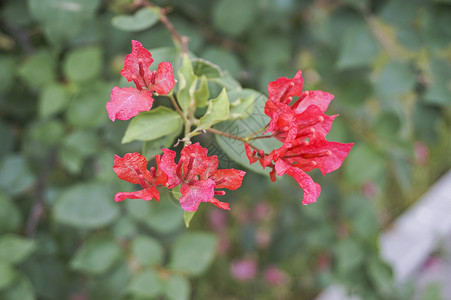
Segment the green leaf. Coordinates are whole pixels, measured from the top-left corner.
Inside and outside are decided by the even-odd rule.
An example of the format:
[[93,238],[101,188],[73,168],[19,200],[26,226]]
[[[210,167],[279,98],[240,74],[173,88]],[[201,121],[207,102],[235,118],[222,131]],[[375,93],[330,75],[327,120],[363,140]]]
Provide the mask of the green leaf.
[[66,112],[66,116],[68,123],[78,128],[85,129],[98,127],[103,124],[107,122],[108,120],[105,108],[105,100],[97,94],[93,93],[94,94],[87,94],[79,96],[71,102]]
[[19,278],[16,283],[10,286],[6,289],[0,292],[0,299],[5,300],[32,300],[36,299],[34,293],[33,285],[31,283],[29,279],[23,276],[19,276]]
[[340,241],[335,247],[335,251],[337,266],[338,271],[343,275],[355,272],[358,267],[364,260],[365,254],[363,250],[357,242],[349,238]]
[[[215,128],[224,132],[242,137],[248,136],[262,129],[269,123],[270,119],[264,112],[264,106],[267,98],[263,96],[258,96],[254,102],[254,108],[248,118],[222,122],[216,125]],[[259,163],[249,164],[249,160],[245,152],[244,143],[241,141],[225,137],[220,135],[216,135],[216,140],[221,148],[228,156],[241,165],[258,173],[267,175],[270,171],[268,169],[264,170]],[[274,149],[278,149],[283,144],[275,139],[258,139],[251,142],[255,147],[263,150],[267,153],[271,152]]]
[[424,96],[424,100],[428,103],[436,104],[440,105],[447,106],[451,105],[451,86],[449,78],[451,78],[451,65],[449,62],[442,60],[436,59],[430,62],[430,72],[431,78],[430,83]]
[[69,100],[65,89],[62,85],[56,84],[52,84],[45,86],[40,95],[39,100],[39,114],[41,118],[46,118],[48,117],[64,111],[68,104]]
[[393,293],[394,284],[394,280],[392,271],[389,265],[382,261],[378,258],[372,257],[365,263],[366,269],[368,276],[373,283],[376,289],[380,291],[383,295],[388,296]]
[[92,47],[79,48],[71,51],[65,58],[63,64],[63,70],[65,75],[70,81],[79,82],[85,82],[93,79],[98,77],[101,71],[102,65],[102,56],[103,56],[101,48],[96,46],[90,46]]
[[22,216],[17,206],[8,198],[4,195],[0,194],[0,234],[17,230],[20,225],[22,220]]
[[191,275],[196,276],[200,275],[206,271],[213,259],[216,251],[217,242],[217,238],[214,234],[189,232],[182,235],[175,241],[171,251],[171,258],[169,266],[173,270],[185,272]]
[[92,20],[96,11],[100,4],[101,0],[73,0],[69,1],[57,0],[28,0],[29,10],[33,18],[43,24],[44,32],[49,40],[54,44],[59,46],[79,33],[87,22]]
[[65,133],[65,129],[63,123],[57,120],[50,120],[45,122],[41,122],[33,126],[31,134],[33,138],[37,140],[42,142],[47,145],[55,145],[59,144],[62,140]]
[[180,135],[182,131],[182,127],[178,130],[161,137],[151,141],[148,141],[144,142],[143,149],[143,153],[142,153],[148,160],[153,159],[155,155],[161,154],[163,148],[171,148],[175,143],[175,139]]
[[377,181],[384,177],[386,173],[385,161],[384,158],[369,145],[364,143],[357,143],[353,148],[345,164],[344,163],[346,178],[352,183],[357,183],[361,184],[367,181]]
[[159,295],[162,290],[162,281],[157,273],[153,269],[149,269],[144,271],[133,276],[130,283],[128,288],[129,292],[135,296],[142,297],[154,297]]
[[197,58],[191,60],[193,71],[196,76],[200,77],[204,76],[208,79],[216,78],[221,77],[222,73],[220,67],[207,60]]
[[229,71],[233,77],[238,78],[241,68],[240,63],[235,53],[219,47],[208,47],[202,54],[203,58],[216,64],[223,70]]
[[88,284],[89,290],[89,299],[99,299],[118,300],[123,298],[127,292],[127,288],[131,275],[127,265],[125,261],[124,261],[102,276],[89,278]]
[[0,188],[4,190],[7,193],[13,195],[17,195],[31,187],[35,181],[35,175],[31,171],[26,160],[22,156],[18,155],[10,155],[3,158],[0,162]]
[[184,55],[182,63],[182,67],[178,71],[178,85],[177,100],[182,110],[185,112],[188,110],[191,101],[194,101],[193,97],[195,91],[197,79],[193,71],[192,63],[188,56],[189,55]]
[[145,236],[136,236],[132,241],[131,245],[133,256],[136,260],[141,266],[148,266],[161,265],[163,261],[163,255],[164,253],[163,248],[157,240],[153,238]]
[[194,96],[196,107],[203,107],[207,105],[207,103],[209,96],[210,95],[208,86],[207,77],[203,74],[200,79],[200,81],[199,88],[194,92]]
[[353,26],[346,30],[345,34],[340,47],[339,57],[337,62],[337,66],[339,69],[343,69],[367,66],[371,64],[380,51],[377,43],[374,39],[371,33],[363,21],[361,26]]
[[254,108],[254,103],[257,98],[260,100],[265,97],[265,96],[258,92],[254,90],[250,89],[241,89],[243,90],[229,91],[228,94],[230,101],[230,111],[228,119],[230,120],[247,118],[252,112]]
[[0,260],[13,264],[17,264],[22,262],[37,248],[33,240],[24,238],[17,235],[9,234],[1,237],[0,240]]
[[240,83],[236,80],[227,72],[223,72],[223,74],[222,76],[218,78],[213,78],[209,80],[225,88],[229,91],[239,89],[241,89],[241,87]]
[[379,96],[383,102],[384,106],[388,108],[392,108],[394,104],[399,104],[399,101],[393,101],[393,99],[399,98],[399,96],[413,89],[416,81],[416,76],[415,74],[408,64],[408,63],[400,61],[391,61],[385,65],[378,77],[375,87],[376,92]]
[[212,125],[227,119],[229,114],[229,102],[227,94],[224,88],[218,97],[209,101],[207,111],[204,116],[200,118],[198,127],[195,129],[198,130],[209,129]]
[[196,212],[196,211],[191,212],[185,211],[184,212],[184,217],[185,227],[188,228],[189,228],[190,223]]
[[23,65],[19,67],[19,75],[30,87],[35,88],[40,88],[54,82],[56,77],[55,72],[55,61],[50,53],[46,51],[41,50],[26,60]]
[[118,261],[122,254],[122,250],[117,242],[109,236],[103,235],[95,235],[88,238],[77,251],[70,263],[71,269],[85,273],[96,275],[102,274],[106,272]]
[[169,300],[188,300],[190,297],[191,290],[191,286],[189,281],[187,278],[180,276],[175,275],[168,278],[166,282],[165,290],[165,294],[168,299]]
[[17,68],[15,60],[13,56],[5,55],[0,55],[0,90],[1,92],[6,91],[10,88],[14,81],[14,74]]
[[[149,214],[147,218],[144,223],[150,228],[156,231],[161,234],[168,234],[173,232],[179,229],[183,226],[183,210],[182,208],[171,203],[170,199],[163,199],[162,202],[160,198],[158,205],[152,206]],[[169,196],[160,193],[161,199]]]
[[160,9],[156,7],[144,7],[136,12],[133,16],[122,15],[113,17],[112,21],[112,25],[117,28],[124,31],[141,31],[149,28],[157,23],[160,17]]
[[[214,26],[225,33],[232,36],[237,36],[241,34],[253,24],[256,17],[258,13],[258,2],[251,0],[246,1],[234,0],[222,0],[217,2],[216,2],[213,13]],[[239,7],[239,9],[235,8]]]
[[87,131],[77,130],[68,135],[63,142],[63,146],[59,154],[60,155],[60,159],[63,164],[70,172],[75,173],[80,173],[85,158],[96,153],[98,150],[98,138],[95,131]]
[[101,185],[98,183],[90,183],[88,184],[81,184],[73,186],[62,193],[54,209],[54,216],[58,222],[76,227],[82,229],[90,229],[105,226],[111,223],[119,214],[119,207],[114,203],[112,191],[108,186]]
[[122,143],[127,143],[135,140],[148,141],[157,139],[180,130],[182,126],[182,120],[178,113],[164,106],[160,106],[148,112],[142,112],[131,121],[122,140]]
[[0,260],[0,290],[2,290],[11,285],[17,277],[17,273],[9,263],[5,262],[2,260]]

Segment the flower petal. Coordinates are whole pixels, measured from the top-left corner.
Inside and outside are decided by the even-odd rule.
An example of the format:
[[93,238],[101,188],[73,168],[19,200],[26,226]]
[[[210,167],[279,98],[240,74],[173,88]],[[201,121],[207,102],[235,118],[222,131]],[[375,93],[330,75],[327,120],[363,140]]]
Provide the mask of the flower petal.
[[122,192],[116,193],[115,198],[114,198],[117,203],[126,199],[141,199],[147,201],[154,199],[157,201],[159,200],[159,194],[158,190],[154,187],[152,185],[152,187],[134,192]]
[[296,111],[297,114],[301,113],[311,105],[317,106],[322,112],[326,111],[330,103],[333,99],[335,95],[322,91],[317,90],[315,91],[304,91],[298,100],[292,105],[292,109]]
[[298,131],[301,130],[305,130],[305,128],[311,128],[315,129],[315,132],[320,132],[325,136],[329,132],[331,127],[334,120],[337,115],[329,116],[324,114],[318,106],[314,105],[311,105],[301,113],[296,115],[296,123],[298,127]]
[[249,160],[249,163],[252,164],[259,160],[257,159],[259,158],[255,157],[254,153],[250,148],[250,146],[246,143],[244,143],[245,149],[246,154]]
[[[202,147],[199,143],[195,143],[187,146],[181,150],[181,156],[178,164],[181,169],[181,175],[183,175],[183,179],[186,181],[192,180],[195,176],[200,175],[206,171],[209,167],[211,168],[210,164],[211,158],[207,156],[208,150]],[[216,160],[216,168],[217,166],[217,158]]]
[[162,149],[163,151],[163,155],[161,159],[160,165],[160,169],[167,175],[168,179],[168,188],[172,189],[176,186],[181,183],[181,179],[177,173],[178,166],[177,165],[174,161],[174,160],[176,156],[176,152],[168,149]]
[[[300,147],[296,153],[297,156],[289,161],[296,161],[302,165],[304,164],[308,166],[301,169],[308,172],[316,168],[319,168],[323,175],[331,172],[339,168],[353,146],[353,143],[346,143],[330,142],[326,140],[323,134],[319,133],[314,133],[310,141],[306,146]],[[309,164],[312,160],[316,164]]]
[[212,199],[208,201],[208,202],[213,204],[218,207],[225,210],[230,210],[229,203],[223,202],[220,201],[215,198],[212,198]]
[[155,77],[154,76],[154,81],[150,87],[150,90],[154,91],[159,94],[162,95],[167,95],[173,88],[175,84],[175,83],[172,64],[168,62],[163,62],[158,65],[158,68]]
[[147,168],[147,162],[144,156],[140,154],[135,152],[136,153],[129,153],[125,154],[123,158],[116,155],[114,157],[114,164],[113,169],[120,179],[127,181],[131,183],[143,185],[143,180],[147,180],[151,183],[153,181],[153,177]]
[[245,171],[233,169],[220,169],[215,172],[211,177],[214,181],[216,185],[214,189],[220,189],[225,188],[231,190],[235,190],[239,188],[241,186],[243,178],[246,173]]
[[291,101],[293,96],[300,96],[302,92],[303,80],[302,76],[302,72],[299,70],[296,74],[292,80],[286,77],[282,77],[268,84],[268,91],[269,99],[286,104],[289,104]]
[[131,87],[120,88],[116,86],[112,91],[110,101],[106,105],[106,109],[111,120],[114,121],[117,119],[122,120],[128,120],[138,114],[142,111],[147,111],[151,109],[154,100],[150,91],[146,90],[139,90],[135,88]]
[[182,208],[186,211],[197,211],[198,207],[201,202],[209,202],[214,196],[214,188],[215,184],[212,179],[203,180],[193,181],[188,184],[183,184],[180,190],[182,194],[179,200]]
[[168,177],[166,173],[161,169],[160,164],[161,159],[161,155],[157,155],[155,156],[157,167],[157,168],[154,180],[154,185],[161,185],[166,186],[168,179]]
[[129,81],[133,80],[139,90],[140,89],[151,83],[149,82],[145,82],[143,78],[147,78],[152,75],[149,68],[154,61],[151,54],[148,50],[144,48],[140,42],[132,39],[132,52],[125,57],[124,64],[124,68],[122,69],[120,74],[125,77]]
[[316,202],[317,199],[321,191],[320,185],[314,182],[310,176],[300,169],[293,166],[289,164],[282,159],[280,159],[275,163],[275,168],[277,175],[282,176],[285,174],[287,174],[295,179],[300,187],[303,189],[304,193],[302,204],[305,205],[311,203]]

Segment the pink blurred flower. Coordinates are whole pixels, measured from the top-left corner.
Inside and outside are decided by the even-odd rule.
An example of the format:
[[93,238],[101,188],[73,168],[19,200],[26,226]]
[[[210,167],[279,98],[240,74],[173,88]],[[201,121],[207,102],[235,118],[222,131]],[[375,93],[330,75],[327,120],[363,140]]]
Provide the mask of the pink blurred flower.
[[271,212],[271,207],[265,202],[260,202],[255,206],[254,215],[255,219],[260,221],[264,219],[267,219]]
[[256,232],[255,239],[256,243],[259,248],[262,249],[266,249],[270,243],[271,241],[271,237],[270,233],[266,230],[262,229],[260,229]]
[[230,248],[230,240],[226,234],[223,234],[219,235],[218,249],[218,253],[221,255],[226,255],[228,251]]
[[255,260],[251,259],[242,259],[238,260],[234,260],[231,265],[231,271],[232,277],[236,280],[241,281],[245,281],[250,280],[254,278],[256,274],[257,268]]
[[416,162],[420,165],[424,165],[428,162],[429,158],[429,151],[427,147],[424,143],[420,142],[415,142],[414,146],[414,150]]
[[270,267],[266,268],[263,275],[266,282],[271,285],[276,286],[281,286],[286,284],[289,278],[287,274],[275,266],[268,266]]
[[215,231],[220,232],[224,231],[226,229],[227,223],[227,219],[228,215],[224,211],[220,210],[210,210],[209,213],[208,218],[210,225]]

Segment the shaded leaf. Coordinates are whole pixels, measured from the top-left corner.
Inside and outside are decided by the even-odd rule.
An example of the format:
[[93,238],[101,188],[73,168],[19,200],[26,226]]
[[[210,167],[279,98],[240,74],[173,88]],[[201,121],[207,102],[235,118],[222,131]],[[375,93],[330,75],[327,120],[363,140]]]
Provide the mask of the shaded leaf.
[[223,89],[220,95],[216,98],[209,101],[207,111],[204,116],[200,118],[198,126],[195,130],[201,130],[210,128],[212,125],[224,120],[226,120],[229,114],[229,101],[225,89]]
[[177,132],[182,128],[182,118],[174,111],[164,106],[160,106],[148,112],[142,112],[131,121],[126,131],[122,140],[122,143],[127,143],[136,140],[146,141],[158,139],[172,133]]
[[159,8],[153,7],[145,7],[135,12],[133,16],[122,15],[113,17],[111,22],[113,26],[119,29],[126,31],[141,31],[149,28],[158,22],[160,17],[160,13]]
[[27,239],[17,235],[10,234],[8,235],[3,235],[0,239],[0,260],[13,264],[17,264],[23,262],[36,248],[35,242],[31,239]]
[[112,238],[108,236],[98,235],[94,235],[87,239],[77,251],[70,263],[72,269],[85,273],[97,275],[105,273],[107,271],[117,262],[121,255],[122,251],[117,242]]
[[112,189],[106,186],[95,183],[91,183],[87,184],[79,184],[73,186],[62,193],[59,200],[56,205],[54,211],[54,215],[57,221],[61,223],[84,229],[97,228],[111,223],[119,214],[119,209],[113,200],[113,196]]
[[129,285],[128,290],[134,295],[140,297],[154,297],[160,294],[162,290],[162,282],[158,274],[153,270],[149,269],[137,274],[133,276]]
[[163,260],[163,256],[164,252],[162,247],[159,242],[155,239],[150,237],[144,236],[137,236],[132,240],[131,247],[133,255],[137,262],[142,266],[151,266],[158,265],[162,264]]
[[190,232],[182,235],[174,242],[171,253],[170,268],[178,271],[182,271],[194,276],[199,275],[206,271],[206,270],[213,259],[216,251],[217,242],[217,238],[214,234]]

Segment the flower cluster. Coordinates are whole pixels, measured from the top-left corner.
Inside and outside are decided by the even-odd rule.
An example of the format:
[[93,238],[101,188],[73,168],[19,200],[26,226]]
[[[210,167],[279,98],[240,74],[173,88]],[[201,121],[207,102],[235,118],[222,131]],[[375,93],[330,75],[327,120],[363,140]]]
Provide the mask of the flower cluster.
[[113,122],[117,119],[122,120],[128,120],[142,111],[147,111],[151,109],[154,101],[152,92],[162,95],[167,95],[173,88],[175,84],[172,65],[168,62],[159,63],[157,71],[150,71],[149,68],[154,61],[150,52],[142,46],[140,42],[132,40],[132,52],[126,56],[123,69],[121,71],[121,75],[129,81],[133,81],[136,87],[123,87],[125,88],[114,87],[111,94],[110,100],[106,105],[106,109],[109,117]]
[[115,155],[115,163],[113,168],[119,178],[135,184],[140,184],[143,189],[135,192],[128,193],[120,192],[116,194],[115,201],[119,202],[125,199],[142,199],[148,201],[154,199],[159,201],[159,193],[156,187],[167,187],[169,190],[181,185],[180,191],[182,195],[179,200],[182,208],[186,211],[196,211],[201,202],[209,202],[223,209],[229,209],[229,204],[216,199],[214,195],[225,195],[225,191],[215,189],[225,189],[234,190],[240,187],[245,173],[244,171],[232,169],[217,169],[218,165],[218,161],[217,156],[207,156],[208,150],[199,145],[199,143],[186,146],[181,152],[181,156],[177,164],[175,162],[176,152],[168,149],[163,149],[163,156],[157,155],[155,157],[157,165],[157,170],[153,167],[148,170],[146,159],[138,153],[128,153],[122,158]]
[[[306,172],[318,168],[324,175],[339,168],[351,149],[353,145],[327,141],[325,137],[330,130],[336,115],[330,116],[324,114],[333,98],[331,94],[321,91],[302,91],[303,79],[300,71],[291,79],[283,77],[268,84],[268,99],[265,105],[265,114],[271,118],[264,136],[256,136],[244,138],[224,133],[217,130],[211,131],[245,142],[245,150],[251,164],[259,161],[263,168],[271,168],[270,176],[272,181],[276,181],[276,175],[282,176],[286,174],[293,177],[304,191],[303,204],[315,202],[322,188]],[[180,186],[180,205],[186,211],[195,212],[202,201],[211,203],[223,209],[229,209],[229,204],[215,198],[225,194],[224,189],[235,190],[241,186],[245,171],[231,169],[218,169],[218,157],[208,155],[208,150],[202,147],[199,143],[191,144],[190,139],[189,127],[198,120],[194,118],[195,106],[189,111],[182,112],[171,94],[171,101],[188,128],[185,145],[176,163],[177,152],[167,149],[162,149],[164,155],[155,155],[156,167],[147,169],[147,160],[139,153],[128,153],[123,157],[115,156],[114,170],[119,178],[141,186],[141,190],[129,193],[119,192],[115,197],[116,202],[128,199],[159,200],[160,196],[158,189],[162,187],[173,189]],[[132,52],[126,56],[121,74],[129,81],[133,81],[136,87],[113,88],[110,101],[105,105],[111,120],[128,120],[141,112],[151,110],[153,103],[153,94],[168,95],[174,87],[175,82],[171,63],[161,62],[155,72],[148,69],[154,61],[151,54],[137,41],[132,41]],[[282,142],[282,146],[267,153],[254,147],[249,141],[265,137],[272,137]],[[187,116],[193,116],[187,121]]]
[[[164,187],[172,189],[181,184],[180,191],[182,195],[180,199],[181,207],[188,212],[196,211],[201,202],[209,202],[223,209],[229,209],[229,204],[216,199],[215,195],[225,195],[225,191],[215,189],[226,189],[235,190],[241,186],[245,172],[233,169],[218,169],[218,160],[216,156],[207,156],[208,150],[196,143],[185,147],[181,152],[181,156],[177,165],[175,162],[176,152],[167,149],[163,149],[164,154],[155,156],[157,167],[147,168],[147,160],[140,153],[127,153],[123,157],[115,156],[113,169],[120,179],[136,184],[141,185],[142,189],[134,192],[120,192],[115,195],[115,201],[117,202],[127,199],[159,200],[160,196],[157,187]],[[133,81],[136,87],[130,87],[120,88],[116,86],[112,91],[110,100],[106,105],[107,112],[111,120],[128,120],[141,112],[150,110],[154,101],[152,92],[162,95],[167,95],[173,88],[175,84],[172,65],[168,62],[161,62],[156,71],[151,72],[149,68],[154,61],[150,52],[142,46],[140,42],[132,40],[132,52],[126,56],[121,75],[129,81]]]
[[[293,177],[304,191],[304,196],[302,204],[308,204],[316,201],[321,191],[320,185],[314,182],[307,172],[317,168],[325,175],[339,168],[351,149],[353,145],[327,141],[325,137],[329,131],[333,121],[337,115],[329,116],[324,114],[333,98],[331,94],[321,91],[302,91],[303,80],[301,70],[291,79],[283,77],[268,84],[268,99],[265,105],[265,114],[271,118],[265,134],[269,132],[284,144],[278,149],[274,149],[268,154],[256,149],[252,151],[249,145],[245,143],[245,150],[251,164],[259,160],[263,168],[268,167],[272,168],[270,175],[272,181],[276,181],[276,174],[280,176],[287,174]],[[299,97],[292,105],[293,97]]]

